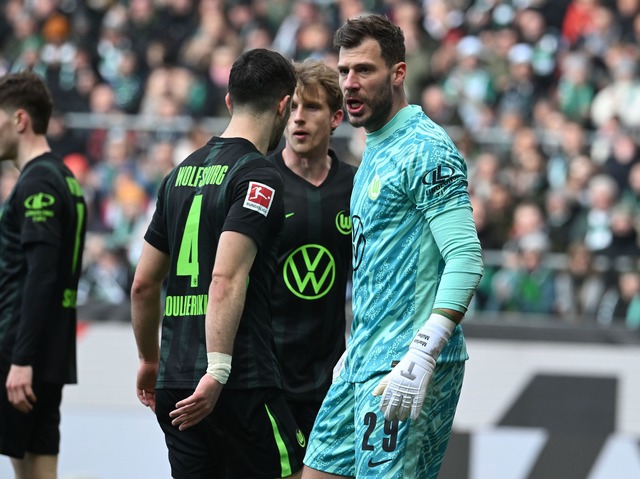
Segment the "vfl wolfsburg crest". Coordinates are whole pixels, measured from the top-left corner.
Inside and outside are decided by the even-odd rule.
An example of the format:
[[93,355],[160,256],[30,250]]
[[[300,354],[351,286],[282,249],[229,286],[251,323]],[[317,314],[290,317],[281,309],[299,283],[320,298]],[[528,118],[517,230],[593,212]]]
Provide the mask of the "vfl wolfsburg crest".
[[283,272],[284,281],[288,289],[299,298],[307,300],[314,300],[325,296],[331,289],[335,281],[336,269],[335,261],[329,250],[321,245],[313,244],[308,244],[298,248],[291,253],[284,263]]
[[351,234],[352,227],[350,215],[341,210],[336,216],[335,222],[337,230],[343,235],[347,235]]
[[382,187],[382,181],[379,175],[377,173],[372,180],[368,188],[368,195],[371,200],[375,200],[379,197]]

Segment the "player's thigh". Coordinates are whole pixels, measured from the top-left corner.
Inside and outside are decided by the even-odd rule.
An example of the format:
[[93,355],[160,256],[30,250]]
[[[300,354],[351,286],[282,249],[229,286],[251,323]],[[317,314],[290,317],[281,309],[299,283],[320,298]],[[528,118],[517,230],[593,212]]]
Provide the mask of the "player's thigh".
[[227,479],[270,479],[289,476],[301,470],[306,444],[306,439],[298,427],[281,390],[265,388],[263,389],[241,390],[223,389],[212,415],[212,422],[218,435],[223,438],[220,445],[227,464]]
[[[316,418],[310,437],[304,462],[308,467],[315,470],[340,476],[355,477],[354,409],[355,401],[355,385],[338,377],[331,386],[324,400]],[[305,477],[316,477],[317,474],[309,476],[305,472]]]
[[192,394],[193,390],[156,389],[156,416],[159,424],[165,436],[172,476],[175,479],[209,479],[222,478],[221,455],[216,446],[216,435],[212,427],[206,419],[182,432],[170,423],[173,419],[168,414],[175,409],[176,403]]
[[441,467],[451,434],[456,411],[462,388],[465,370],[465,362],[440,364],[437,369],[429,389],[421,415],[426,425],[426,430],[424,439],[416,471],[417,477],[428,479],[435,479]]
[[464,371],[464,362],[442,366],[437,368],[429,388],[420,416],[417,420],[397,421],[386,421],[380,409],[380,397],[374,397],[371,392],[384,376],[383,374],[364,383],[356,385],[355,442],[356,452],[356,474],[358,478],[375,478],[384,477],[390,479],[435,478],[439,471],[450,434],[461,388]]
[[57,455],[59,451],[60,437],[60,406],[62,398],[62,385],[46,383],[33,383],[33,389],[38,400],[34,405],[33,410],[27,414],[21,413],[9,403],[5,386],[6,376],[3,376],[0,380],[3,387],[0,387],[0,453],[22,460],[26,453],[39,455]]

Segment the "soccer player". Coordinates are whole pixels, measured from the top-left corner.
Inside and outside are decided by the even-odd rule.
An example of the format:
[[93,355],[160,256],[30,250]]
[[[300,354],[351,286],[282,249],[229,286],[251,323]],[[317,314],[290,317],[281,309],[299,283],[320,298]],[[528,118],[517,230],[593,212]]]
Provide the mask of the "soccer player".
[[[296,80],[293,65],[276,52],[256,48],[240,55],[231,69],[226,100],[232,118],[224,132],[186,158],[162,181],[153,218],[147,230],[132,289],[132,321],[140,359],[136,390],[141,403],[152,408],[165,435],[173,478],[195,478],[219,477],[256,478],[299,477],[305,442],[283,396],[271,325],[270,294],[275,273],[277,245],[284,218],[282,177],[264,154],[277,146],[289,117]],[[166,277],[166,296],[161,309],[161,291]],[[159,346],[158,327],[162,316],[162,338]]]
[[284,232],[278,255],[278,267],[272,302],[276,345],[282,368],[285,395],[299,427],[307,439],[321,403],[331,383],[332,371],[345,348],[345,303],[347,282],[350,276],[351,252],[351,227],[349,204],[355,168],[339,160],[329,146],[332,132],[340,125],[344,115],[337,71],[320,61],[308,60],[296,64],[297,87],[293,97],[291,116],[285,130],[285,148],[271,157],[285,181],[285,213]]
[[334,44],[339,50],[338,71],[349,123],[366,130],[366,147],[355,179],[351,202],[353,230],[353,322],[344,365],[321,407],[308,443],[303,478],[335,477],[436,478],[446,449],[462,384],[467,353],[460,324],[483,272],[482,258],[469,200],[465,162],[443,129],[431,121],[418,106],[408,104],[403,89],[406,71],[404,38],[401,29],[379,14],[348,19],[334,35]]
[[9,73],[0,78],[0,160],[11,160],[21,173],[0,213],[0,381],[0,453],[11,457],[16,479],[53,479],[57,478],[57,465],[60,440],[60,409],[63,385],[76,382],[76,293],[81,270],[86,224],[86,206],[80,186],[61,158],[52,153],[45,135],[52,110],[52,98],[42,78],[31,72]]

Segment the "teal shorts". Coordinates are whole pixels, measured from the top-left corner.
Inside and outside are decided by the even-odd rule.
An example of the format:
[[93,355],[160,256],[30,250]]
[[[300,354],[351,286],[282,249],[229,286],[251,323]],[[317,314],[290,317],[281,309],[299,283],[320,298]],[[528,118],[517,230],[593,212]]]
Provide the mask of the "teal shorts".
[[308,467],[331,474],[363,478],[408,479],[436,479],[446,451],[463,382],[465,362],[439,364],[431,381],[419,419],[399,422],[385,420],[380,409],[381,398],[372,396],[372,391],[385,375],[381,374],[361,383],[350,383],[340,377],[335,380],[326,396],[315,422],[308,444],[304,462]]

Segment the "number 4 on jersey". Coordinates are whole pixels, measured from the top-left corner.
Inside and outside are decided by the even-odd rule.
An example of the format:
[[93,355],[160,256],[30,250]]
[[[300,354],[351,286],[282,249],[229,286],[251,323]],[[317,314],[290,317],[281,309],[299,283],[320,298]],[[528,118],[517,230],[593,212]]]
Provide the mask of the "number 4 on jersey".
[[191,205],[186,222],[178,256],[176,268],[176,274],[179,276],[191,276],[191,287],[198,287],[199,268],[198,257],[198,244],[199,226],[201,213],[202,195],[200,194],[195,196]]

